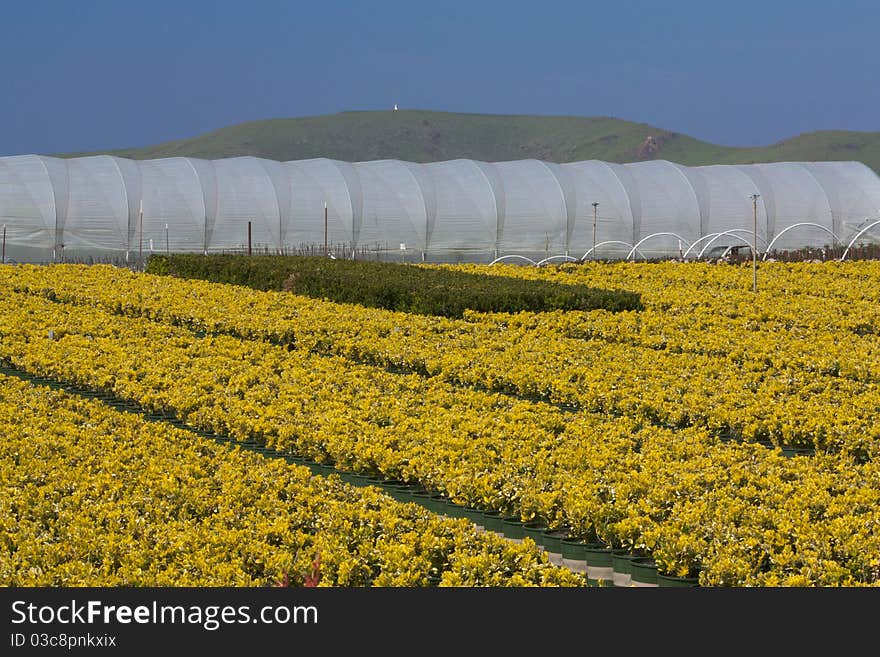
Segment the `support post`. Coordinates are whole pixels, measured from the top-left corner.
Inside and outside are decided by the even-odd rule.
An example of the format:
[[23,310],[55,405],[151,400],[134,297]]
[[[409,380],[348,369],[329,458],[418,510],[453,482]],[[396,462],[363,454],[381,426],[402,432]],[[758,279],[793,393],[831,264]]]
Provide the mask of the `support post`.
[[754,193],[751,197],[753,204],[753,249],[752,247],[753,255],[753,292],[757,293],[757,200],[760,195]]
[[140,202],[139,215],[139,248],[138,267],[138,271],[143,271],[143,198]]

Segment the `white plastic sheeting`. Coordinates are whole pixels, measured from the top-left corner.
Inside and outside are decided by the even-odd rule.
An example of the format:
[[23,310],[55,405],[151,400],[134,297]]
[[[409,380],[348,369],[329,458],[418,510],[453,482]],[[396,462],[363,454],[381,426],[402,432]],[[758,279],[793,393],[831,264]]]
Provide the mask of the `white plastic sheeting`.
[[[132,219],[129,198],[136,196],[140,205],[140,185],[138,181],[139,167],[120,166],[118,159],[108,156],[94,156],[72,159],[67,162],[68,183],[67,212],[66,220],[58,229],[59,243],[64,250],[64,257],[76,257],[92,253],[106,254],[123,253],[129,250]],[[124,161],[128,165],[133,165],[132,161]]]
[[[670,253],[679,254],[679,242],[683,247],[681,251],[701,235],[702,221],[696,191],[678,166],[666,161],[659,160],[642,163],[638,166],[626,165],[637,190],[637,199],[630,197],[634,218],[636,244],[643,243],[639,250],[647,256],[659,257]],[[651,235],[658,235],[657,239],[649,241]]]
[[566,223],[566,206],[559,183],[545,164],[537,160],[497,162],[494,166],[503,183],[505,213],[501,217],[499,228],[499,249],[500,253],[557,254],[565,249]]
[[326,230],[328,244],[332,243],[352,245],[358,241],[362,212],[362,204],[359,186],[353,188],[348,180],[358,181],[349,164],[324,158],[284,163],[288,177],[290,205],[286,211],[285,246],[318,241],[323,246],[325,223],[324,207],[326,203]]
[[[755,230],[755,222],[757,214],[757,231],[759,248],[767,243],[767,228],[768,224],[764,198],[759,196],[756,209],[751,198],[754,194],[761,194],[760,189],[753,178],[736,166],[710,165],[691,169],[704,183],[698,187],[698,197],[700,205],[707,217],[703,235],[730,230],[744,231],[751,235]],[[729,239],[723,244],[731,244]],[[739,231],[740,236],[746,234]]]
[[5,225],[7,261],[40,262],[90,258],[128,260],[154,252],[202,252],[243,251],[249,242],[257,252],[296,252],[298,248],[343,245],[347,252],[399,258],[401,244],[411,260],[487,262],[505,255],[523,255],[537,261],[551,256],[642,257],[676,256],[692,245],[735,244],[751,238],[754,222],[752,196],[758,194],[757,217],[759,249],[770,243],[781,249],[846,242],[880,217],[880,179],[869,167],[857,162],[778,163],[687,167],[661,160],[622,164],[594,160],[560,164],[531,159],[493,163],[462,159],[424,164],[392,160],[350,163],[324,158],[282,162],[252,157],[206,160],[182,157],[135,161],[106,155],[67,159],[28,155],[0,158],[0,224]]
[[[787,228],[797,223],[814,223],[831,230],[834,222],[829,198],[816,179],[802,163],[778,163],[749,165],[747,170],[752,176],[758,187],[758,192],[764,201],[767,219],[766,232],[768,241],[779,235]],[[822,230],[809,226],[803,226],[803,233],[788,232],[775,243],[777,249],[795,248],[805,243],[820,244],[830,243],[830,236]]]
[[[0,159],[0,213],[8,244],[6,251],[23,260],[43,261],[52,259],[55,244],[56,226],[59,220],[63,223],[66,206],[59,213],[56,203],[55,185],[45,158],[27,155]],[[66,166],[63,170],[63,176],[55,179],[62,197],[66,199]]]
[[593,253],[593,236],[595,223],[596,244],[611,243],[596,247],[596,254],[605,257],[625,257],[634,243],[634,219],[629,196],[616,167],[627,170],[620,165],[613,166],[601,161],[592,160],[563,165],[571,175],[572,183],[578,191],[575,204],[575,218],[570,241],[570,250],[577,258]]
[[140,250],[141,231],[148,250],[152,243],[154,251],[204,251],[207,213],[203,190],[197,170],[191,161],[184,158],[168,158],[140,162],[141,178],[144,193],[142,231],[138,217],[136,250]]
[[436,203],[436,213],[433,227],[430,233],[431,246],[435,249],[463,254],[466,259],[477,258],[488,251],[496,252],[499,220],[500,216],[496,199],[496,191],[483,169],[476,162],[469,160],[454,160],[423,165],[425,172],[433,181]]

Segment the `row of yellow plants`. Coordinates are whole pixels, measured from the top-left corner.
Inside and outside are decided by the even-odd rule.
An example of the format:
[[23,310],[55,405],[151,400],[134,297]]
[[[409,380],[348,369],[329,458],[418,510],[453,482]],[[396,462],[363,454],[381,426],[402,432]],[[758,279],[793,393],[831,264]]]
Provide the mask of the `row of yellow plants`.
[[651,310],[614,313],[599,310],[588,313],[574,312],[521,313],[515,314],[465,312],[465,319],[477,323],[491,322],[497,325],[541,333],[554,332],[559,335],[584,340],[596,340],[681,354],[703,356],[728,367],[751,371],[779,370],[828,375],[866,382],[880,382],[880,364],[876,356],[880,351],[880,338],[876,335],[860,335],[856,332],[831,325],[821,330],[811,330],[787,323],[765,321],[745,315],[735,318],[726,317],[715,307],[674,311]]
[[206,441],[195,434],[114,410],[97,401],[83,399],[0,375],[0,423],[4,427],[0,450],[0,586],[243,586],[302,585],[318,560],[319,586],[426,586],[433,577],[443,586],[583,586],[583,577],[551,564],[531,541],[513,544],[491,533],[481,532],[465,521],[441,518],[414,504],[397,503],[374,487],[357,488],[344,483],[336,476],[313,478],[307,468]]
[[[724,273],[738,268],[722,268],[696,264],[614,264],[533,268],[502,266],[485,267],[459,266],[465,270],[509,276],[614,287],[631,287],[641,294],[646,310],[638,312],[609,313],[604,311],[583,312],[523,313],[513,316],[469,313],[471,321],[524,321],[536,327],[558,330],[571,337],[602,340],[725,358],[744,368],[789,368],[873,381],[880,379],[876,356],[880,347],[880,297],[876,292],[880,279],[880,269],[872,263],[847,264],[865,269],[865,275],[841,283],[836,269],[805,270],[798,284],[790,280],[791,272],[781,263],[774,263],[764,275],[769,282],[781,279],[786,283],[763,287],[756,296],[750,289],[750,272],[740,272],[736,289],[726,286]],[[826,294],[818,297],[811,293],[817,288]],[[842,286],[839,295],[829,293],[837,286]]]
[[[679,263],[672,261],[662,263],[618,262],[587,262],[581,263],[566,263],[535,268],[500,264],[489,266],[470,264],[422,266],[478,271],[483,274],[531,278],[556,279],[562,282],[582,281],[608,288],[618,287],[640,293],[644,303],[656,306],[701,303],[718,294],[731,295],[734,300],[754,299],[751,262],[736,266],[718,266],[706,263]],[[871,287],[880,276],[880,263],[876,261],[797,263],[758,262],[758,291],[787,296],[803,296],[807,302],[816,303],[823,299],[848,301],[855,304],[878,298],[877,289]],[[763,307],[763,311],[785,313],[785,307]],[[807,324],[812,320],[808,315],[801,318]]]
[[196,337],[191,331],[150,321],[111,315],[96,309],[49,302],[39,297],[9,293],[0,305],[0,357],[28,371],[111,391],[152,408],[171,410],[190,423],[243,438],[258,437],[279,449],[291,449],[336,462],[341,469],[378,472],[444,491],[465,504],[518,512],[523,519],[538,517],[581,537],[652,554],[667,574],[699,575],[704,585],[876,585],[880,568],[878,465],[857,465],[841,454],[789,459],[756,445],[720,443],[701,430],[668,431],[630,419],[564,412],[547,405],[451,387],[439,380],[400,375],[264,343],[225,336]]
[[811,264],[801,263],[765,263],[760,266],[758,293],[752,292],[752,269],[746,266],[720,267],[699,263],[617,263],[571,264],[535,268],[506,265],[439,265],[443,267],[494,275],[586,284],[610,288],[622,288],[639,293],[646,310],[676,315],[696,313],[703,316],[758,322],[768,330],[800,328],[809,331],[850,331],[869,326],[877,333],[880,311],[877,284],[880,279],[880,267],[874,262]]

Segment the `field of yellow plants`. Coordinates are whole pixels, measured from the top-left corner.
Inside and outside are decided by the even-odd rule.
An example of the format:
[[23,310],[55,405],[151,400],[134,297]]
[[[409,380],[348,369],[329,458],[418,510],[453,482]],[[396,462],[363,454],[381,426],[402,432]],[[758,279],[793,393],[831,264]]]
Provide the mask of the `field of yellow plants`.
[[[336,465],[336,469],[410,482],[466,505],[542,522],[569,535],[652,556],[663,574],[698,577],[702,586],[877,586],[880,578],[880,263],[761,264],[759,293],[751,292],[751,268],[690,263],[622,263],[538,268],[460,265],[463,270],[632,290],[641,294],[645,310],[499,314],[467,313],[461,320],[419,316],[220,284],[143,274],[103,265],[0,266],[0,363],[17,370],[113,394],[200,428]],[[0,558],[0,581],[13,582],[144,583],[267,582],[281,571],[305,569],[313,542],[327,541],[328,584],[418,585],[437,564],[425,555],[430,536],[443,545],[446,585],[576,585],[578,580],[530,552],[507,553],[487,534],[468,533],[465,522],[448,526],[425,512],[386,507],[372,523],[385,542],[357,531],[368,547],[345,543],[347,516],[367,513],[341,483],[317,483],[286,465],[200,445],[197,437],[152,422],[147,436],[96,405],[86,420],[64,419],[82,403],[57,399],[0,378],[4,421],[16,428],[0,463],[15,488],[4,500],[31,500],[32,509],[3,508],[5,549]],[[205,500],[177,500],[169,511],[179,524],[150,515],[135,527],[130,505],[155,492],[145,473],[170,469],[166,457],[198,479],[195,498],[218,486],[229,514],[248,524],[257,569],[228,543],[205,544],[204,533],[229,516],[186,514]],[[151,535],[151,545],[175,545],[174,558],[147,550],[142,568],[102,553],[78,570],[64,561],[93,541],[85,533],[105,516],[77,521],[71,481],[84,466],[89,477],[110,478],[116,497],[93,513],[129,518],[112,525],[122,543]],[[321,532],[293,529],[276,546],[254,527],[288,523],[290,514],[317,514],[312,496],[331,506],[340,495],[350,506],[325,509]],[[84,527],[74,542],[62,540],[49,504],[21,495],[33,478],[57,492],[65,527]],[[236,499],[242,481],[265,487],[259,507]],[[347,575],[363,551],[370,554],[369,575]],[[292,476],[303,491],[280,500],[274,486],[292,486]],[[500,562],[529,562],[515,579]],[[129,475],[127,465],[154,457],[158,462]],[[40,531],[56,538],[39,548]],[[409,529],[378,531],[379,522]],[[157,543],[156,532],[168,530],[168,541]],[[14,512],[29,522],[8,523]]]
[[550,565],[532,544],[512,544],[493,534],[478,531],[466,521],[441,518],[416,505],[396,502],[373,487],[355,488],[334,477],[312,477],[308,468],[211,443],[189,432],[114,410],[97,401],[86,400],[0,374],[0,420],[5,432],[0,447],[1,494],[0,499],[0,583],[5,586],[300,586],[317,571],[319,586],[425,586],[432,576],[447,586],[580,586],[583,582],[570,571]]

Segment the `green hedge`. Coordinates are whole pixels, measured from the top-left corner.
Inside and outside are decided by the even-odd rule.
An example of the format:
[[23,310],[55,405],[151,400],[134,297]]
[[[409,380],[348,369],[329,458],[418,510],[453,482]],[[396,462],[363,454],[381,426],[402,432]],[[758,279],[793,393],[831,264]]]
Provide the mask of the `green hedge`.
[[640,295],[630,291],[598,289],[586,286],[476,274],[385,262],[354,260],[337,260],[321,256],[217,255],[178,254],[167,256],[154,254],[149,259],[146,271],[150,273],[240,285],[262,290],[284,290],[306,296],[418,314],[460,318],[465,309],[486,312],[501,312],[602,309],[616,311],[642,309]]

